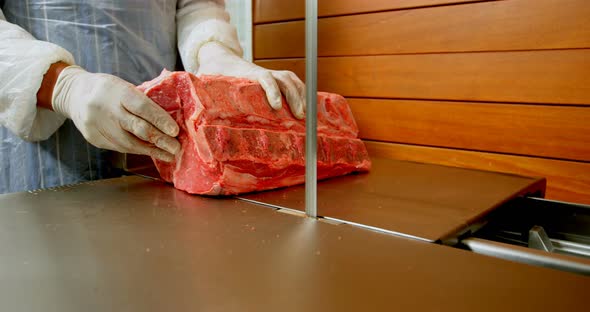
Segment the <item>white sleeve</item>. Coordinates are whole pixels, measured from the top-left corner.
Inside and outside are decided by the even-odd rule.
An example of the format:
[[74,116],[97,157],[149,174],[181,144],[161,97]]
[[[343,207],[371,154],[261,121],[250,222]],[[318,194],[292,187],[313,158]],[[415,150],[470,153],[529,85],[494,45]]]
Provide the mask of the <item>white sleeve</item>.
[[0,8],[0,78],[0,125],[7,128],[16,135],[27,141],[33,141],[44,140],[51,136],[65,121],[65,117],[44,108],[37,108],[36,95],[40,87],[44,75],[52,64],[61,61],[71,64],[75,64],[73,56],[66,50],[52,43],[37,40],[30,34],[20,27],[6,21]]
[[242,56],[243,52],[239,42],[236,29],[229,22],[230,17],[225,8],[225,0],[219,0],[215,1],[209,0],[179,0],[176,14],[177,28],[178,46],[181,58],[186,71],[193,72],[197,72],[199,66],[198,61],[198,54],[199,50],[205,43],[214,41],[223,45],[239,56]]

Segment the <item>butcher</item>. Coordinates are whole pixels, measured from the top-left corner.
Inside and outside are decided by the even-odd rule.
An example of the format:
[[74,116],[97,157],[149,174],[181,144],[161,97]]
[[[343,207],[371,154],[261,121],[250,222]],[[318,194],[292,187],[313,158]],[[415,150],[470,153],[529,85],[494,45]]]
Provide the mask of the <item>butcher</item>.
[[154,78],[164,69],[183,69],[197,75],[216,74],[248,78],[260,83],[272,108],[281,109],[281,95],[285,97],[294,116],[303,119],[305,107],[304,85],[292,72],[267,70],[242,59],[242,51],[235,28],[230,24],[224,1],[185,0],[0,0],[0,193],[37,189],[111,177],[115,175],[108,161],[109,151],[148,155],[163,161],[171,161],[181,147],[176,138],[179,128],[175,121],[162,109],[133,86]]

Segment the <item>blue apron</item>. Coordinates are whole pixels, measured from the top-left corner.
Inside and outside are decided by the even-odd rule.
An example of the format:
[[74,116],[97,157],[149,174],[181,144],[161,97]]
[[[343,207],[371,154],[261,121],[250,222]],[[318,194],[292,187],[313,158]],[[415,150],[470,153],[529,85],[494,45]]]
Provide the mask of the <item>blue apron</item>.
[[[176,0],[117,0],[103,1],[81,0],[0,0],[0,5],[8,21],[22,27],[38,39],[54,43],[71,52],[77,63],[88,71],[112,74],[135,84],[154,78],[165,68],[172,70],[176,68],[177,57],[175,16],[176,10]],[[110,177],[117,175],[109,165],[108,151],[99,149],[88,143],[69,119],[49,140],[33,143],[26,142],[15,136],[4,127],[0,127],[0,193],[30,190]]]

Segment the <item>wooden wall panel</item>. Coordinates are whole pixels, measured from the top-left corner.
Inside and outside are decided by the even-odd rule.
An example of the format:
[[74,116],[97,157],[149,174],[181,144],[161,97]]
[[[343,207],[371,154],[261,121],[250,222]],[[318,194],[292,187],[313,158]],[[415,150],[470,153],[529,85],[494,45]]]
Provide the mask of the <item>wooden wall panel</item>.
[[[445,6],[405,11],[391,11],[320,19],[318,26],[318,56],[373,55],[415,53],[552,49],[575,48],[590,48],[590,0],[536,0],[532,6],[530,0],[512,0],[478,3],[469,5]],[[304,21],[289,22],[258,25],[254,28],[255,34],[254,51],[256,59],[301,57],[305,55]]]
[[547,178],[547,198],[590,204],[590,164],[579,162],[564,161],[530,157],[515,156],[481,152],[465,151],[441,148],[424,147],[420,146],[390,143],[366,142],[370,155],[426,163],[431,163],[458,167],[510,173],[527,176]]
[[590,161],[590,107],[573,107],[534,105],[515,105],[484,103],[361,99],[348,99],[359,128],[361,138],[382,141],[393,142],[499,152],[512,154],[541,156],[554,158]]
[[[590,49],[590,0],[514,0],[492,1],[428,0],[319,0],[319,49],[318,90],[338,93],[348,97],[363,138],[367,139],[370,154],[405,160],[511,173],[529,176],[542,176],[548,179],[547,198],[590,204]],[[256,0],[254,9],[255,19],[254,50],[257,64],[271,69],[292,70],[304,80],[304,26],[303,21],[304,1]]]
[[[318,0],[318,16],[324,16],[343,15],[347,14],[372,12],[397,9],[404,9],[428,6],[458,3],[465,3],[485,1],[487,0]],[[300,19],[304,19],[305,11],[305,0],[254,0],[254,13],[254,24],[280,21]]]
[[[579,104],[590,103],[590,49],[575,50],[528,51],[518,52],[455,53],[443,54],[399,55],[348,57],[324,57],[318,59],[318,90],[334,92],[350,97],[361,97],[479,101],[534,103]],[[269,68],[291,70],[303,78],[305,65],[303,59],[257,60],[259,65]]]

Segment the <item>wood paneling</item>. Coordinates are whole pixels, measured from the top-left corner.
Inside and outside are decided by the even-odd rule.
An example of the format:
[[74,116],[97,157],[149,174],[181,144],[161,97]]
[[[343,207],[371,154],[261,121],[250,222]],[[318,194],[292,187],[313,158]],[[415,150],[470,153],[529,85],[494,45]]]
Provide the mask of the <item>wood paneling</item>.
[[[275,23],[269,24],[257,25],[253,27],[254,34],[253,51],[254,55],[254,59],[277,58],[282,58],[305,57],[305,35],[304,30],[305,26],[303,21],[296,21],[294,22]],[[326,45],[325,41],[327,37],[325,23],[321,19],[318,26],[318,56],[326,56]],[[343,32],[348,32],[352,27],[339,30]]]
[[[360,13],[399,9],[406,9],[427,6],[461,3],[479,2],[483,0],[318,0],[318,16],[324,16],[343,15],[347,14]],[[254,24],[261,23],[299,19],[303,19],[305,14],[305,0],[254,0]]]
[[[532,6],[530,0],[511,0],[479,3],[467,5],[435,7],[408,11],[394,11],[319,19],[318,28],[318,56],[369,55],[413,53],[519,50],[555,49],[568,48],[590,48],[590,0],[536,0]],[[260,25],[255,26],[255,37],[254,50],[256,59],[275,58],[304,57],[304,21],[289,22]],[[336,3],[350,3],[349,0]],[[363,3],[376,3],[371,0]]]
[[[590,103],[590,49],[562,50],[507,52],[461,53],[348,57],[323,57],[318,59],[318,90],[338,93],[350,97],[362,97],[451,100],[503,102],[571,104],[581,104]],[[304,78],[304,59],[257,60],[259,65],[272,69],[282,69],[291,70]]]
[[[360,135],[366,140],[371,155],[422,162],[548,178],[547,198],[590,204],[590,0],[519,0],[491,1],[431,0],[319,0],[318,90],[342,94],[348,98],[360,129]],[[254,11],[256,24],[254,50],[257,64],[272,69],[293,71],[304,80],[304,1],[256,0]]]
[[418,162],[439,164],[457,167],[512,173],[526,176],[541,177],[547,177],[547,198],[590,204],[590,164],[577,162],[564,161],[530,157],[514,156],[490,153],[465,151],[440,148],[425,147],[401,144],[373,142],[365,142],[371,155]]
[[590,107],[575,107],[532,105],[514,105],[483,103],[469,103],[422,101],[361,99],[348,99],[360,130],[360,136],[366,139],[393,142],[499,152],[514,154],[542,156],[554,158],[590,161],[590,131],[588,131],[590,119]]

